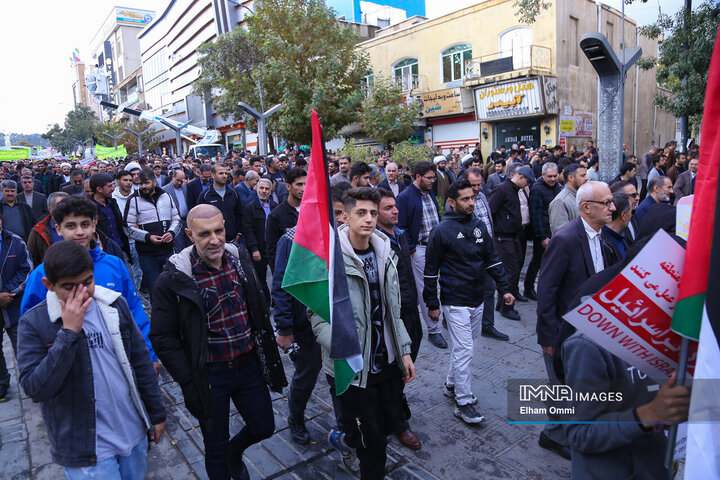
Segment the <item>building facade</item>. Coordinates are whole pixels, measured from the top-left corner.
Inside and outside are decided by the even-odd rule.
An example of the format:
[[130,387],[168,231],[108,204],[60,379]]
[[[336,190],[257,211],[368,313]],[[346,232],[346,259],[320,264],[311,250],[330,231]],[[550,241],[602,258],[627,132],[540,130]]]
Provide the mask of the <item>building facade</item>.
[[[142,110],[146,108],[143,93],[143,78],[139,43],[137,37],[140,32],[155,19],[156,15],[154,11],[116,6],[112,8],[105,20],[92,39],[90,45],[91,62],[87,69],[91,71],[94,66],[105,68],[109,78],[110,88],[109,101],[124,106]],[[118,116],[117,112],[110,110],[103,110],[98,105],[92,104],[100,120],[109,120]]]
[[[141,53],[147,108],[157,114],[181,122],[187,122],[202,128],[214,128],[223,133],[225,148],[232,148],[247,142],[248,146],[253,146],[246,135],[243,123],[221,117],[215,113],[210,104],[192,93],[193,82],[199,77],[200,67],[197,62],[197,48],[244,23],[245,17],[253,13],[253,1],[209,0],[172,0],[162,14],[138,36]],[[163,151],[175,153],[175,132],[160,127],[158,134]],[[183,138],[183,150],[187,151],[191,142]]]
[[[552,3],[549,9],[542,11],[533,25],[524,25],[517,22],[513,0],[489,0],[431,20],[416,16],[377,32],[374,38],[358,44],[369,56],[373,77],[391,77],[411,101],[422,101],[426,143],[442,147],[446,153],[455,148],[480,142],[484,157],[501,145],[523,144],[529,146],[575,145],[579,149],[597,137],[598,80],[595,71],[579,47],[579,42],[585,32],[602,31],[616,51],[620,50],[623,39],[621,14],[616,10],[589,0],[572,0]],[[655,107],[651,100],[658,90],[654,70],[642,71],[633,66],[628,75],[625,86],[625,108],[624,141],[631,151],[642,153],[653,144],[663,144],[675,137],[676,122],[671,114]],[[644,56],[657,56],[658,42],[641,37],[634,22],[626,17],[624,25],[624,39],[627,46],[641,45]]]

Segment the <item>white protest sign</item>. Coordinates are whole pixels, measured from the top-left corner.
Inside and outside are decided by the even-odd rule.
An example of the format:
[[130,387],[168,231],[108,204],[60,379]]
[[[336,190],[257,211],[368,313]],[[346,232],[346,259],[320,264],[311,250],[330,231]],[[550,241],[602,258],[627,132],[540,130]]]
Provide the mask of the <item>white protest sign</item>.
[[[670,330],[672,314],[678,299],[679,283],[683,270],[685,250],[664,231],[660,229],[620,274],[589,299],[565,315],[566,320],[599,345],[662,384],[677,367],[680,349],[681,337]],[[692,341],[687,373],[691,376],[694,371],[697,343]]]

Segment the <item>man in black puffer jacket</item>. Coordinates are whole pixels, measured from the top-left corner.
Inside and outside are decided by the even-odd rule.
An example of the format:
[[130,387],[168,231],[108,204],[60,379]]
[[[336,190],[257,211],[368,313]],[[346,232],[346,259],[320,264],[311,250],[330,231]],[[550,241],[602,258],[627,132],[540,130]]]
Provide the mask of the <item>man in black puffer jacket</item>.
[[542,176],[533,186],[530,193],[529,202],[530,215],[533,234],[533,255],[528,267],[524,284],[524,296],[532,300],[537,300],[537,295],[535,289],[535,283],[541,264],[541,260],[546,247],[550,241],[551,233],[549,215],[549,206],[552,201],[562,189],[558,181],[558,169],[556,164],[549,162],[542,165]]
[[484,296],[483,287],[485,271],[494,279],[506,305],[512,305],[514,301],[503,265],[495,249],[494,244],[483,221],[472,216],[475,203],[472,185],[464,179],[451,185],[447,193],[453,211],[446,213],[441,222],[431,233],[428,244],[425,269],[423,298],[427,305],[431,319],[438,320],[440,311],[437,295],[438,271],[441,285],[440,301],[453,343],[451,362],[444,389],[445,396],[456,398],[457,405],[453,414],[468,424],[479,424],[484,418],[472,407],[477,401],[471,390],[471,380],[469,365],[472,358],[474,341],[481,333]]
[[[287,384],[265,300],[254,269],[245,251],[225,242],[224,220],[221,211],[212,205],[202,204],[193,208],[187,215],[188,233],[193,245],[172,256],[157,281],[153,296],[150,336],[154,349],[172,377],[181,386],[186,408],[199,420],[205,447],[205,464],[209,479],[249,478],[241,456],[248,447],[272,435],[274,431],[274,416],[268,387],[279,393]],[[245,422],[245,426],[229,441],[229,404],[231,398]]]

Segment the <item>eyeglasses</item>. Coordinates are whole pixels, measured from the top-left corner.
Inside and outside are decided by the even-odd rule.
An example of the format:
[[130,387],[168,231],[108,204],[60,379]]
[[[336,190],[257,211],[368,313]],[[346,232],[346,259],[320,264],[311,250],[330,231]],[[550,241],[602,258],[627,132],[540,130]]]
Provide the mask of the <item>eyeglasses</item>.
[[614,204],[612,200],[601,201],[589,200],[585,200],[585,202],[591,203],[595,203],[603,205],[607,208]]
[[628,194],[628,196],[635,198],[639,197],[639,194],[637,193],[631,193],[633,194]]

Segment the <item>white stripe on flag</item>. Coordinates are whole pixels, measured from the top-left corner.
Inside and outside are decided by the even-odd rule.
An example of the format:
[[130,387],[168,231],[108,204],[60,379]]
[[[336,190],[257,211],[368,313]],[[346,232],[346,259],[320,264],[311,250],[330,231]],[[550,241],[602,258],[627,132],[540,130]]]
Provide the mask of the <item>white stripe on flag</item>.
[[720,352],[716,338],[705,307],[703,313],[694,380],[709,379],[701,382],[702,388],[693,387],[690,410],[690,422],[688,428],[687,448],[684,478],[693,479],[715,480],[720,479],[720,422],[720,402],[720,357]]

